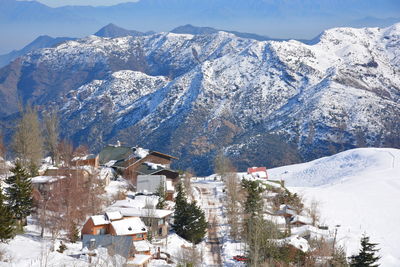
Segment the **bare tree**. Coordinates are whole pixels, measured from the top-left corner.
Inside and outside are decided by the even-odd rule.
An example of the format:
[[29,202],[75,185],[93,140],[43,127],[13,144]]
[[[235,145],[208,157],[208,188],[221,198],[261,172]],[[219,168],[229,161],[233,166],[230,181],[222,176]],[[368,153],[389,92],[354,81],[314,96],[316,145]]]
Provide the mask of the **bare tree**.
[[47,113],[46,113],[44,117],[45,135],[46,136],[45,143],[46,148],[50,155],[52,159],[52,163],[57,166],[59,162],[59,150],[58,152],[59,146],[59,123],[56,111],[54,110],[53,110]]
[[310,205],[306,210],[309,216],[312,220],[312,224],[314,227],[318,223],[320,218],[320,214],[319,210],[320,202],[315,199],[313,199],[310,204]]
[[71,163],[74,153],[74,151],[73,146],[71,142],[67,140],[63,140],[59,143],[58,148],[58,150],[61,162],[64,167],[68,167],[72,164]]
[[198,248],[193,243],[192,247],[181,247],[181,250],[178,256],[178,263],[184,266],[191,266],[196,267],[201,265],[203,261],[203,253],[201,249],[202,248]]
[[226,204],[228,224],[230,225],[230,234],[233,239],[238,240],[240,236],[241,226],[243,219],[241,215],[243,214],[242,207],[240,203],[242,202],[244,197],[241,192],[241,188],[236,172],[231,172],[224,175],[224,179],[226,191]]
[[3,137],[0,132],[0,175],[3,175],[8,173],[8,168],[6,162],[6,148],[3,142]]
[[102,209],[106,202],[106,198],[103,198],[103,194],[105,193],[105,181],[100,178],[99,171],[96,169],[92,168],[92,170],[88,177],[88,180],[84,186],[88,189],[86,191],[88,195],[87,196],[88,199],[87,204],[88,210],[88,214],[95,214],[100,213]]
[[183,183],[187,196],[192,200],[193,200],[193,196],[191,183],[191,179],[193,176],[192,172],[190,170],[185,172],[184,171],[183,178]]
[[222,177],[224,174],[229,172],[234,168],[230,160],[224,155],[222,151],[220,151],[216,156],[214,160],[214,172]]
[[17,157],[19,157],[24,167],[30,167],[31,164],[39,165],[43,156],[43,139],[41,133],[37,111],[37,109],[29,105],[22,112],[22,116],[20,120],[17,124],[16,130],[13,139],[13,149]]

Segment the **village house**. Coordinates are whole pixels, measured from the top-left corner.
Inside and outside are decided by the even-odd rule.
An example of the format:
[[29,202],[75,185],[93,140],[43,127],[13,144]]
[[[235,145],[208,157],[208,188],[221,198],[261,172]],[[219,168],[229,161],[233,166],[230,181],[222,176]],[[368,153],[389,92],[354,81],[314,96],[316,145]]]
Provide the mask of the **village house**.
[[290,218],[290,224],[293,226],[298,227],[306,225],[310,225],[312,222],[313,221],[309,218],[304,216],[299,215],[295,215]]
[[168,235],[169,227],[169,221],[174,211],[168,210],[157,209],[137,208],[128,208],[114,207],[110,207],[109,210],[121,212],[122,216],[127,218],[132,217],[139,217],[151,231],[154,237],[165,237]]
[[167,181],[169,181],[174,185],[176,185],[179,179],[179,172],[170,169],[171,161],[178,158],[159,152],[145,149],[138,147],[133,147],[133,148],[116,145],[116,146],[109,145],[102,150],[99,154],[99,164],[105,166],[114,168],[119,173],[126,179],[130,181],[136,188],[137,184],[137,179],[139,175],[147,175],[149,180],[154,178],[152,176],[164,175]]
[[252,167],[247,169],[247,174],[251,175],[254,179],[268,179],[268,176],[266,167]]
[[162,184],[166,194],[166,200],[173,200],[173,197],[175,190],[174,186],[172,181],[167,179],[165,175],[138,175],[137,178],[137,185],[136,189],[137,193],[150,194],[155,194],[159,189]]
[[158,196],[147,196],[143,195],[141,196],[136,196],[135,199],[127,198],[124,200],[119,200],[114,203],[109,207],[108,207],[107,211],[119,212],[123,217],[139,217],[151,231],[154,237],[164,237],[168,235],[169,227],[169,222],[173,213],[173,210],[161,209],[155,209],[158,202]]
[[74,166],[90,166],[94,168],[98,168],[99,166],[99,155],[89,154],[84,156],[78,157],[74,157],[71,162],[71,165]]
[[81,234],[84,235],[102,235],[109,234],[115,236],[132,236],[133,241],[145,240],[147,237],[147,228],[140,218],[134,217],[124,218],[120,212],[115,211],[113,212],[107,212],[103,215],[98,215],[92,216],[87,220],[82,229]]

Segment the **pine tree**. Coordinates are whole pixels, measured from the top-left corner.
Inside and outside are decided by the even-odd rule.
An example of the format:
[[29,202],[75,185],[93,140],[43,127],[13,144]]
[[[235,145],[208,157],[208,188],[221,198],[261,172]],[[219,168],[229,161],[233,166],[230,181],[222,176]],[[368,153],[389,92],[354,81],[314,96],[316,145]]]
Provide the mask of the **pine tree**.
[[375,267],[379,266],[378,261],[381,257],[376,255],[376,253],[380,250],[375,248],[378,244],[376,243],[370,243],[369,238],[368,236],[364,235],[361,239],[361,247],[360,251],[358,255],[354,255],[350,257],[350,266],[357,267]]
[[9,239],[13,238],[15,234],[15,222],[12,214],[8,208],[4,203],[5,198],[3,194],[2,188],[0,186],[0,238],[0,242],[5,242]]
[[176,199],[174,218],[174,223],[172,227],[177,234],[187,240],[192,242],[196,244],[200,242],[205,235],[208,224],[205,218],[205,214],[204,213],[199,206],[197,206],[196,202],[188,203],[183,187],[180,182],[177,187],[178,193]]
[[263,203],[261,194],[264,190],[262,186],[260,181],[243,179],[241,184],[242,186],[246,191],[246,199],[244,205],[245,212],[251,216],[249,217],[255,217],[256,215],[260,215],[263,208]]
[[79,240],[80,236],[80,232],[78,228],[76,223],[72,223],[71,227],[70,228],[69,235],[69,239],[71,243],[75,243]]
[[27,172],[22,166],[20,162],[16,162],[16,166],[10,170],[15,174],[7,178],[6,183],[10,186],[6,190],[7,205],[10,211],[12,212],[15,219],[18,220],[19,224],[28,216],[30,215],[33,207],[32,189],[32,185],[29,176]]
[[156,194],[159,197],[158,202],[156,206],[157,209],[164,209],[165,206],[166,196],[165,188],[163,183],[162,181],[157,189]]

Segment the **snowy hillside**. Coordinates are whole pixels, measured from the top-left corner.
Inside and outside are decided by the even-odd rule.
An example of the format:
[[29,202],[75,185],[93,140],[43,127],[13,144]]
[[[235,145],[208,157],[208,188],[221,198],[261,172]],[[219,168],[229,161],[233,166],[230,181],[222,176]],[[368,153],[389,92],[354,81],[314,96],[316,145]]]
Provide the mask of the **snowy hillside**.
[[336,225],[341,225],[338,229],[338,239],[340,243],[346,246],[348,254],[355,253],[358,249],[361,234],[366,233],[371,236],[371,240],[378,243],[381,250],[380,254],[384,257],[380,260],[381,266],[400,266],[400,254],[398,248],[398,242],[400,238],[400,231],[398,225],[400,214],[396,211],[400,210],[400,150],[394,149],[363,148],[351,150],[307,163],[282,167],[269,170],[270,177],[273,179],[284,178],[291,190],[301,193],[309,201],[314,199],[320,202],[320,209],[322,216],[322,222],[326,222],[332,229]]
[[[73,125],[62,130],[75,141],[88,143],[95,149],[118,139],[129,144],[139,144],[171,153],[183,159],[180,168],[189,167],[193,160],[199,161],[196,171],[201,174],[209,173],[212,159],[218,149],[224,147],[226,153],[236,160],[239,168],[248,167],[249,162],[255,164],[280,165],[332,154],[342,150],[359,146],[397,146],[400,133],[400,60],[400,23],[387,28],[337,28],[326,31],[312,44],[308,45],[297,41],[258,41],[239,37],[223,31],[202,35],[159,33],[147,36],[112,38],[90,37],[64,43],[56,47],[37,50],[15,61],[0,71],[0,116],[7,116],[17,111],[18,95],[44,106],[58,104],[62,110],[61,117],[62,125]],[[261,146],[267,140],[272,143],[286,144],[292,151],[279,156],[274,148]],[[136,89],[138,78],[145,89]]]

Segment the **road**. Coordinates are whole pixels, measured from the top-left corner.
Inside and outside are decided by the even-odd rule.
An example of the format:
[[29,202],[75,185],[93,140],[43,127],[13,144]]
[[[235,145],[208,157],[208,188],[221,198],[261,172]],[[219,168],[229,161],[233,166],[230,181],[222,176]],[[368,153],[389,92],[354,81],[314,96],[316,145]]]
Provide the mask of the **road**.
[[221,251],[221,246],[219,233],[218,228],[220,224],[219,219],[222,215],[221,214],[221,208],[222,204],[216,193],[215,186],[211,183],[194,183],[193,185],[196,190],[200,193],[200,197],[199,204],[204,210],[209,223],[208,231],[206,241],[206,246],[205,259],[204,266],[222,266]]

